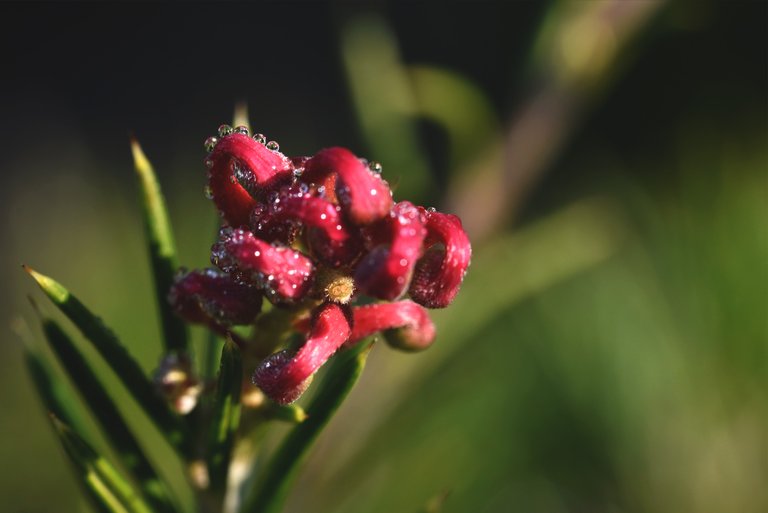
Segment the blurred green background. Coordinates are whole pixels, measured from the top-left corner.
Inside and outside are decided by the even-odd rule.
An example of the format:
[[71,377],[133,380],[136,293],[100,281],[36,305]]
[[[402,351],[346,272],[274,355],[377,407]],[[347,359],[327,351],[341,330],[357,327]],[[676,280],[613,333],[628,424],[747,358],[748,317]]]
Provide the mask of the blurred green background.
[[0,83],[2,240],[0,314],[0,494],[3,511],[36,512],[85,510],[22,366],[20,335],[38,337],[26,296],[41,297],[19,266],[25,262],[67,285],[114,327],[149,371],[157,364],[159,343],[128,141],[129,130],[137,136],[156,168],[167,195],[183,264],[204,267],[217,218],[204,194],[203,139],[230,119],[236,102],[247,102],[253,128],[276,140],[289,155],[311,154],[323,146],[342,145],[381,163],[398,199],[408,198],[461,215],[473,241],[474,259],[462,292],[452,307],[434,314],[440,333],[433,349],[409,356],[376,346],[361,382],[318,443],[286,509],[292,512],[758,512],[768,510],[768,75],[765,1],[593,1],[371,4],[338,3],[129,5],[3,4],[0,13],[4,69]]

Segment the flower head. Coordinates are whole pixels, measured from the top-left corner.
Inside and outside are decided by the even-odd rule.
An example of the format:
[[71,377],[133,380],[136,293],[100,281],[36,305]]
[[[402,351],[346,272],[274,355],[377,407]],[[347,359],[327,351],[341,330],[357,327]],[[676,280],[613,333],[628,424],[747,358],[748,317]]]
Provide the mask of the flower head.
[[[177,312],[188,321],[202,323],[220,331],[233,324],[254,324],[261,327],[279,324],[255,320],[258,315],[293,318],[288,328],[301,336],[299,343],[276,351],[249,347],[264,341],[263,334],[239,341],[244,350],[269,356],[257,358],[252,377],[254,384],[277,403],[289,403],[299,398],[317,370],[336,352],[380,331],[394,348],[410,351],[426,349],[434,340],[435,328],[425,308],[442,308],[449,305],[457,293],[470,262],[471,246],[458,218],[403,201],[395,203],[379,166],[360,159],[347,149],[335,147],[322,150],[310,157],[286,157],[275,143],[267,143],[261,134],[249,138],[246,127],[234,129],[223,125],[218,136],[207,139],[208,190],[224,221],[219,240],[213,245],[211,260],[218,270],[197,271],[180,276],[169,297]],[[263,297],[278,309],[259,314]],[[274,333],[275,342],[284,339],[284,333]]]

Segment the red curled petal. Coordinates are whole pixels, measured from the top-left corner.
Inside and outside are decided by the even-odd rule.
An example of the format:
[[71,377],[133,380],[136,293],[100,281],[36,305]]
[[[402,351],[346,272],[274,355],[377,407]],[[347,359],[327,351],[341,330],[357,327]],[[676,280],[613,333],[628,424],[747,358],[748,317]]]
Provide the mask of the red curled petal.
[[428,308],[443,308],[450,304],[458,292],[471,260],[471,245],[459,218],[454,215],[426,210],[422,210],[426,217],[426,226],[428,234],[425,245],[430,248],[421,260],[417,263],[409,291],[411,298],[416,302]]
[[347,345],[354,343],[382,330],[385,339],[392,346],[399,349],[410,351],[417,351],[425,349],[431,345],[434,340],[436,331],[433,323],[426,309],[411,301],[405,300],[400,302],[372,304],[353,308],[353,330]]
[[257,238],[249,231],[241,229],[223,228],[220,233],[219,241],[212,247],[211,262],[225,272],[234,276],[237,280],[252,284],[263,290],[268,299],[274,303],[283,303],[296,301],[304,297],[311,287],[314,274],[314,266],[311,260],[300,252],[284,246],[273,245]]
[[327,303],[320,306],[314,313],[309,334],[301,348],[292,356],[290,351],[281,351],[266,358],[256,369],[253,375],[253,382],[273,400],[281,404],[287,404],[297,400],[306,389],[313,374],[349,339],[351,328],[347,310],[334,303]]
[[306,162],[301,180],[309,184],[318,184],[324,182],[330,174],[334,173],[338,175],[335,191],[340,203],[344,208],[346,215],[353,223],[358,225],[369,224],[386,216],[390,210],[393,202],[391,192],[386,182],[377,174],[371,171],[363,162],[347,149],[338,147],[323,149]]
[[358,287],[363,293],[385,300],[393,300],[402,296],[408,288],[416,262],[422,255],[422,244],[427,232],[424,226],[423,216],[419,209],[409,202],[405,201],[396,204],[386,219],[380,222],[385,225],[381,231],[386,233],[387,241],[383,244],[376,247],[363,258],[355,271],[355,280]]
[[265,191],[273,188],[292,177],[293,165],[281,152],[270,150],[257,141],[243,134],[233,133],[222,138],[206,159],[209,166],[209,186],[214,202],[228,224],[235,227],[246,225],[249,220],[250,213],[256,204],[254,196],[258,197]]
[[290,224],[315,228],[321,231],[329,240],[341,243],[350,238],[349,232],[341,218],[340,208],[326,200],[311,194],[308,187],[302,184],[284,187],[278,192],[273,194],[265,205],[255,209],[251,217],[251,225],[255,233],[268,240],[278,240],[286,230],[285,225]]
[[234,281],[231,277],[213,269],[191,271],[177,276],[168,294],[168,299],[177,314],[189,322],[210,325],[214,324],[223,326],[251,324],[261,311],[262,293],[252,286]]

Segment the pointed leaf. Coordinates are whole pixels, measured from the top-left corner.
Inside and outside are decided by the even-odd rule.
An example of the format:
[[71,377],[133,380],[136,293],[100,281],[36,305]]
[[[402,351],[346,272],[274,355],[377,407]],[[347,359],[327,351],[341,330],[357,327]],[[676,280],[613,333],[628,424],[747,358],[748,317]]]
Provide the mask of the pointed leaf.
[[227,476],[235,435],[239,425],[241,408],[240,398],[242,387],[242,359],[239,347],[229,338],[222,349],[220,368],[217,384],[216,400],[213,406],[213,419],[211,427],[209,450],[209,476],[212,489],[222,490],[226,487]]
[[52,349],[96,420],[101,425],[104,434],[119,455],[126,468],[133,474],[143,494],[157,511],[173,511],[174,509],[165,486],[127,425],[123,416],[106,390],[104,383],[100,381],[68,335],[52,320],[44,319],[42,324],[44,333]]
[[247,497],[242,511],[248,513],[276,513],[280,511],[291,486],[295,480],[311,446],[353,387],[363,370],[372,343],[363,341],[351,349],[337,355],[327,372],[322,384],[307,409],[307,418],[287,435],[265,469],[264,477],[259,480],[251,494]]
[[25,270],[30,274],[55,305],[74,323],[102,356],[149,417],[157,424],[158,428],[175,448],[185,450],[189,444],[186,427],[158,393],[140,366],[110,329],[71,293],[56,281],[25,266]]
[[110,513],[148,513],[152,511],[131,486],[110,462],[96,452],[89,444],[52,414],[51,419],[53,427],[69,458],[82,481],[81,483],[93,506],[99,511]]
[[131,146],[135,167],[142,193],[143,214],[151,263],[154,277],[156,297],[162,324],[166,352],[187,352],[189,335],[187,326],[172,310],[167,298],[178,264],[172,230],[163,195],[152,166],[146,157],[137,141],[132,138]]

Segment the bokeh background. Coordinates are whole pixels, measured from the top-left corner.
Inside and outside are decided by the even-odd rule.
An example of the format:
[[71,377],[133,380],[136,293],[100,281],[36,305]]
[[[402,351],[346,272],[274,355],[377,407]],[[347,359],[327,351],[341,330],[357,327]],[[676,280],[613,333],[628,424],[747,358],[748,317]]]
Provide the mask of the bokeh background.
[[0,206],[2,210],[0,266],[0,510],[18,512],[79,511],[84,505],[23,368],[20,337],[39,337],[26,295],[43,299],[18,266],[25,262],[63,282],[103,316],[150,371],[158,360],[158,333],[128,141],[129,131],[141,141],[164,186],[184,265],[205,266],[217,219],[204,195],[203,140],[231,118],[236,102],[247,102],[252,126],[293,156],[340,144],[381,163],[398,199],[410,198],[461,215],[474,243],[474,257],[463,291],[452,307],[435,313],[440,335],[433,349],[418,355],[401,355],[382,345],[375,348],[361,382],[318,444],[286,509],[292,512],[758,512],[768,510],[768,182],[767,3],[760,1],[597,0],[434,3],[101,4],[2,4],[0,14],[3,69],[0,81]]

